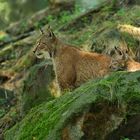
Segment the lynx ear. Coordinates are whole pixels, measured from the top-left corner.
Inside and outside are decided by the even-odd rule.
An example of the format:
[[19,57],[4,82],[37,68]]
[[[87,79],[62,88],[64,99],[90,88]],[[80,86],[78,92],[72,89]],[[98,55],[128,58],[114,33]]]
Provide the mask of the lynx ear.
[[48,25],[47,30],[47,32],[52,32],[52,29],[50,25]]
[[45,34],[42,28],[41,27],[39,28],[42,34]]
[[51,25],[48,25],[47,32],[50,38],[51,37],[55,37],[55,36],[50,26]]
[[49,37],[55,37],[54,33],[52,32],[54,31],[50,31],[49,33]]

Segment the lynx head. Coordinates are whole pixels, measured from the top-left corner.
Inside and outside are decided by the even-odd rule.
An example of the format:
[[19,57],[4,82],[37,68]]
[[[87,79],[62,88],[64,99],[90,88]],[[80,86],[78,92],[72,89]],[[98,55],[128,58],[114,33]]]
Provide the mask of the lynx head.
[[116,47],[112,50],[111,54],[112,58],[112,62],[110,67],[112,67],[110,68],[116,71],[118,70],[122,70],[126,69],[126,63],[129,58],[128,54],[128,50],[122,50],[121,48],[117,47]]
[[40,29],[42,34],[40,38],[37,42],[36,46],[33,52],[34,52],[37,58],[47,58],[49,54],[50,58],[55,50],[55,46],[54,44],[56,40],[56,38],[53,32],[50,27],[50,25],[45,33],[42,29]]

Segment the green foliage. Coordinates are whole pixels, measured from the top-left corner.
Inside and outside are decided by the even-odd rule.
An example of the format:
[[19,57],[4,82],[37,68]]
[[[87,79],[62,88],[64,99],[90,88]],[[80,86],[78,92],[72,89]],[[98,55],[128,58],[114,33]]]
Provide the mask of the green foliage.
[[126,9],[124,8],[122,8],[118,10],[117,13],[118,16],[124,17],[126,13]]
[[61,13],[59,22],[62,24],[64,24],[71,20],[73,16],[73,15],[70,14],[70,12],[65,11]]
[[0,106],[4,105],[5,103],[5,99],[1,99],[0,97]]
[[48,22],[50,22],[54,20],[54,17],[52,15],[48,15],[47,18]]
[[123,138],[120,139],[122,140],[133,140],[135,139],[131,139],[123,137]]
[[[77,38],[76,38],[70,42],[73,44],[80,45],[84,43],[84,41],[88,40],[91,36],[92,34],[92,30],[88,31],[90,30],[86,31],[82,34],[81,34],[79,38],[77,35]],[[73,32],[74,32],[74,31],[73,30]],[[80,46],[79,45],[79,47],[80,47]]]
[[0,43],[2,41],[6,41],[10,40],[10,36],[5,33],[0,31]]
[[34,24],[34,28],[37,29],[41,28],[42,27],[47,23],[53,21],[53,16],[52,15],[48,15],[48,16],[39,21],[36,21]]
[[[25,1],[13,0],[15,1],[11,0],[6,1],[4,0],[0,0],[0,21],[1,23],[0,28],[8,26],[6,25],[12,22],[15,22],[21,19],[26,17],[30,17],[33,13],[44,8],[48,5],[48,1],[46,0],[39,1],[37,0],[31,1],[33,0],[23,0]],[[24,28],[24,25],[21,26]]]
[[[0,118],[1,118],[5,115],[6,111],[4,109],[0,109]],[[0,102],[1,102],[1,101],[0,100]]]
[[26,20],[22,20],[21,25],[20,23],[20,27],[21,33],[24,33],[25,29],[26,30],[28,26],[28,21]]
[[[40,140],[52,140],[52,139],[56,140],[60,140],[61,138],[61,131],[62,129],[70,118],[72,116],[79,113],[83,112],[87,107],[87,105],[92,104],[97,104],[105,101],[109,103],[107,104],[113,105],[117,103],[119,107],[123,106],[127,107],[127,111],[123,112],[126,116],[129,111],[129,113],[133,112],[134,107],[136,107],[135,104],[137,104],[138,110],[134,113],[139,114],[140,114],[140,109],[139,111],[140,105],[140,72],[129,73],[127,72],[117,72],[119,73],[115,73],[108,77],[108,76],[103,79],[94,81],[91,81],[83,85],[82,86],[71,93],[67,93],[63,96],[47,103],[44,103],[32,109],[23,120],[11,129],[6,132],[5,136],[5,140],[23,140],[21,139],[27,140],[35,138],[35,139]],[[130,109],[129,106],[133,106]]]

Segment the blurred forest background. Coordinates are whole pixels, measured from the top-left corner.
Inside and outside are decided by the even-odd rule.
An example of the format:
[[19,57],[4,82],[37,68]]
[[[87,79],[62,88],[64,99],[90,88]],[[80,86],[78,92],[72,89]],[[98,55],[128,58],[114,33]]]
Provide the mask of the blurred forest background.
[[[49,3],[49,0],[13,0],[0,0],[0,29],[7,27],[10,23],[15,22],[24,18],[30,17],[32,15],[36,12],[47,7]],[[87,9],[89,9],[98,4],[104,1],[102,0],[77,0],[76,3],[81,9],[83,11]]]
[[95,52],[110,56],[115,47],[126,48],[130,51],[129,56],[138,63],[140,63],[140,0],[0,0],[0,140],[94,140],[140,140],[140,72],[127,72],[126,70],[114,72],[103,78],[92,80],[71,91],[64,91],[65,94],[59,98],[55,97],[56,92],[53,83],[55,76],[51,60],[37,59],[33,52],[37,40],[41,37],[40,26],[44,32],[50,25],[56,36],[65,43],[71,44],[85,51]]
[[13,0],[15,1],[11,0],[0,0],[0,23],[1,21],[0,29],[7,27],[10,23],[15,22],[19,20],[24,18],[29,17],[35,13],[33,12],[36,12],[44,8],[46,8],[47,4],[48,4],[48,0]]

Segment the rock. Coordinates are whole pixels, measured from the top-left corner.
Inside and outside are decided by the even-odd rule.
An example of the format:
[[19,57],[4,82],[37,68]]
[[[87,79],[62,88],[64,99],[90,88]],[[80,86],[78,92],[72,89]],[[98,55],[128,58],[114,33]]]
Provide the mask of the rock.
[[32,67],[29,71],[30,71],[28,76],[24,83],[23,91],[22,96],[22,115],[26,114],[31,108],[37,105],[38,105],[43,102],[46,102],[51,99],[51,94],[49,89],[48,88],[49,85],[54,78],[54,74],[52,68],[51,61],[50,63],[49,61],[44,63],[38,64]]
[[[49,102],[45,102],[34,108],[28,113],[22,121],[17,124],[12,128],[5,133],[5,140],[23,140],[21,139],[27,140],[32,139],[43,140],[41,139],[50,140],[88,140],[92,139],[103,140],[116,129],[121,125],[128,115],[135,116],[136,114],[140,116],[140,72],[129,73],[127,72],[118,72],[111,75],[112,76],[107,76],[103,79],[100,79],[86,83],[77,89],[70,93],[65,94],[59,98]],[[128,125],[130,130],[134,129],[132,126],[136,124],[138,120],[136,118],[135,121],[130,121],[136,123],[134,124]],[[126,136],[123,132],[120,136]],[[127,122],[125,123],[129,122],[129,116]],[[134,135],[132,133],[128,135]]]
[[113,140],[111,139],[115,140],[119,140],[123,137],[131,139],[138,140],[140,139],[140,131],[139,133],[140,127],[140,114],[136,114],[138,115],[127,116],[127,120],[124,120],[120,125],[118,128],[118,129],[115,130],[106,137],[106,140]]

